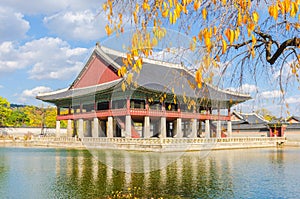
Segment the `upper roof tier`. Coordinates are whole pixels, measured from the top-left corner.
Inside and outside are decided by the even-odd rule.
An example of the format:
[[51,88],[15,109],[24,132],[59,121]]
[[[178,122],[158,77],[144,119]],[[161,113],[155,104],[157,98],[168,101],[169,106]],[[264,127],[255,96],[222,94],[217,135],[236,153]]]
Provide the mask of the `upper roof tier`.
[[[247,100],[251,99],[250,95],[224,90],[218,88],[204,82],[200,88],[196,84],[194,74],[189,71],[183,66],[176,64],[145,58],[143,58],[143,63],[141,71],[133,75],[133,81],[136,85],[133,89],[140,88],[146,91],[160,92],[174,94],[178,97],[183,96],[195,99],[204,98],[218,103],[219,108],[231,106],[234,104],[243,102]],[[93,93],[101,94],[102,93],[112,92],[119,88],[125,79],[118,76],[117,72],[123,64],[123,59],[126,58],[126,54],[121,52],[110,49],[97,44],[84,67],[69,88],[47,93],[39,94],[37,99],[56,104],[60,101],[63,100],[83,98],[90,95]]]

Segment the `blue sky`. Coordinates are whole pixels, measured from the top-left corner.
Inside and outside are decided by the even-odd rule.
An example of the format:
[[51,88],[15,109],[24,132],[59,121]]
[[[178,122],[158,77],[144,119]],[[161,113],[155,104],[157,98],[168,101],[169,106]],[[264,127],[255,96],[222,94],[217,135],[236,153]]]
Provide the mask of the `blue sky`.
[[[42,105],[42,102],[35,99],[36,95],[41,92],[46,92],[68,87],[80,71],[94,46],[97,41],[101,42],[106,40],[104,28],[106,24],[106,20],[99,12],[102,6],[101,0],[65,0],[61,1],[45,0],[31,0],[27,1],[7,0],[0,0],[0,96],[7,98],[12,103]],[[272,84],[272,78],[276,79],[278,71],[274,71],[269,80],[261,80],[256,86],[251,79],[237,90],[240,91],[250,93],[253,99],[246,103],[235,108],[246,112],[250,112],[260,108],[266,108],[278,116],[286,116],[286,108],[280,97],[280,93],[278,87]],[[300,115],[300,92],[296,83],[286,94],[285,102],[289,104],[289,110],[291,115]],[[231,89],[237,89],[238,85],[231,85]],[[288,65],[284,72],[286,76],[288,73]]]

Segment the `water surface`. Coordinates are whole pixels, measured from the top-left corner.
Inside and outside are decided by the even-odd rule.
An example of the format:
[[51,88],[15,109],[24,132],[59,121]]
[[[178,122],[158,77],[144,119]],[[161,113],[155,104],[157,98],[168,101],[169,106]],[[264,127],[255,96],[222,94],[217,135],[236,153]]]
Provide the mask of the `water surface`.
[[[155,163],[145,154],[138,154],[145,159],[138,162],[125,155],[108,152],[102,153],[103,161],[96,158],[87,150],[78,150],[39,148],[0,148],[0,198],[106,198],[113,195],[114,191],[122,191],[126,193],[137,193],[136,195],[144,198],[157,197],[170,198],[300,198],[300,148],[270,148],[212,151],[206,157],[193,152],[186,153],[165,167],[167,159],[162,155],[156,157]],[[155,165],[162,165],[160,169],[148,172],[133,173],[135,167],[141,167],[147,172],[150,164]],[[111,164],[106,164],[108,159]]]

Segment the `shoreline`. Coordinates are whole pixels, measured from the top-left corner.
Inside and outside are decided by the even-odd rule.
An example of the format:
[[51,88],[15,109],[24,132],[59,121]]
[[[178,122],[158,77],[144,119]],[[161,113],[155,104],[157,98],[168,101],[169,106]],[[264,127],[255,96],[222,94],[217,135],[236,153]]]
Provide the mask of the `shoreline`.
[[213,138],[209,139],[197,138],[166,138],[162,139],[158,138],[143,139],[127,138],[83,138],[81,141],[75,138],[71,138],[63,137],[59,138],[55,137],[45,137],[41,138],[33,138],[29,140],[23,140],[1,139],[0,142],[0,147],[25,148],[52,148],[75,149],[106,149],[121,150],[143,152],[178,152],[195,151],[220,150],[243,149],[254,148],[277,147],[285,146],[290,147],[300,147],[300,141],[295,141],[287,140],[284,138],[263,138],[259,137],[255,138]]

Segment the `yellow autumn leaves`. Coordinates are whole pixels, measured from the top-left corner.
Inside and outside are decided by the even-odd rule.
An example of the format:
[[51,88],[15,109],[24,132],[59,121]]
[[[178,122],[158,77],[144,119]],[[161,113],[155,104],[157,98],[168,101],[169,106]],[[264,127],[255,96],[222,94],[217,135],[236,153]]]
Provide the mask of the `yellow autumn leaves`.
[[[281,0],[283,1],[276,0],[278,1],[274,4],[270,6],[269,5],[268,11],[270,16],[277,20],[280,13],[283,15],[287,14],[289,13],[291,17],[295,17],[299,10],[300,2],[300,0],[290,1],[292,0]],[[300,18],[300,15],[299,16]]]
[[[247,47],[252,56],[255,57],[255,47],[259,41],[256,37],[255,31],[260,30],[260,20],[265,19],[267,14],[276,21],[290,17],[295,18],[292,25],[287,19],[286,30],[288,31],[293,28],[300,29],[300,13],[299,15],[300,0],[274,0],[271,2],[266,1],[267,9],[267,13],[262,14],[264,11],[255,6],[259,5],[250,0],[191,0],[142,0],[140,1],[123,1],[131,5],[129,11],[130,13],[129,18],[136,29],[131,41],[131,45],[128,49],[129,55],[133,57],[140,57],[142,54],[146,56],[150,55],[153,47],[158,45],[159,41],[166,36],[167,31],[162,26],[166,23],[177,26],[182,25],[178,23],[179,19],[190,19],[183,16],[193,17],[197,20],[203,22],[197,32],[192,28],[193,24],[185,24],[188,28],[186,29],[187,34],[193,34],[190,46],[190,50],[195,50],[198,44],[206,50],[206,55],[218,60],[219,56],[228,52],[229,47],[234,46],[242,42],[251,41]],[[104,28],[108,36],[117,31],[123,32],[123,20],[122,12],[118,13],[113,13],[114,0],[107,0],[103,7],[108,19],[109,24]],[[215,22],[219,19],[212,19],[213,13],[223,10],[222,5],[225,11],[231,9],[232,13],[231,18],[226,21]],[[141,65],[132,60],[131,63],[126,59],[128,65],[124,64],[124,68],[132,67],[137,70]],[[196,80],[199,84],[202,80],[202,73],[199,69],[196,73]],[[122,77],[129,71],[123,69],[119,72]],[[153,25],[152,32],[146,28]],[[215,55],[216,52],[221,54]]]

